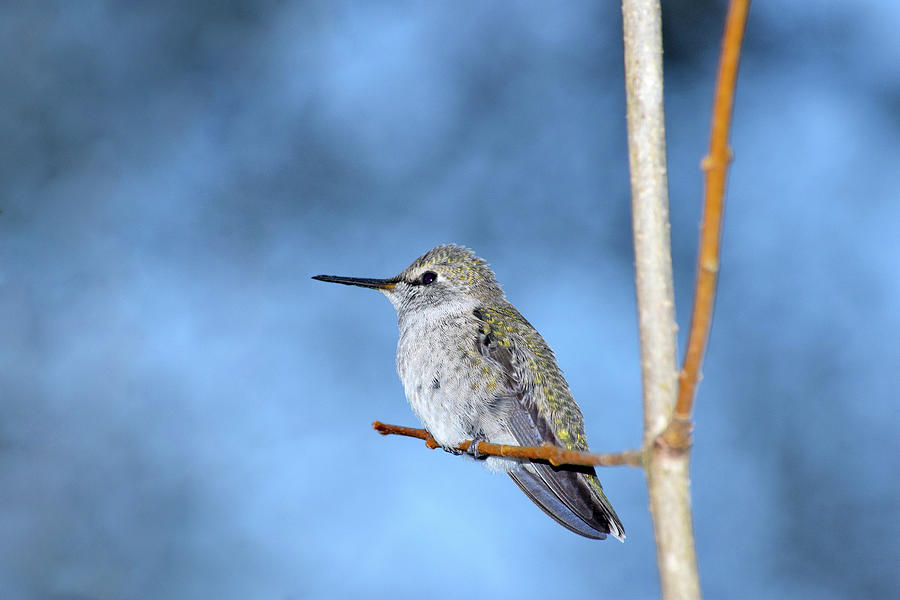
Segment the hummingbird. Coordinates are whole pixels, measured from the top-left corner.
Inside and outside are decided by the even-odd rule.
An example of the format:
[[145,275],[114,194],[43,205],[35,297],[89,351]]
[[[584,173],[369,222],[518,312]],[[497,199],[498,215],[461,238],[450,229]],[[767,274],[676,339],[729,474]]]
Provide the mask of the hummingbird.
[[526,446],[548,443],[571,450],[589,451],[580,410],[547,342],[506,298],[487,262],[463,246],[448,243],[429,250],[395,277],[382,279],[321,275],[312,279],[379,290],[390,300],[398,314],[399,337],[396,359],[398,372],[412,410],[429,433],[445,450],[458,454],[457,445],[466,440],[473,440],[468,453],[494,472],[506,472],[518,486],[544,512],[570,531],[591,539],[605,539],[608,533],[624,542],[624,528],[606,496],[592,466],[554,466],[538,461],[478,455],[477,442]]

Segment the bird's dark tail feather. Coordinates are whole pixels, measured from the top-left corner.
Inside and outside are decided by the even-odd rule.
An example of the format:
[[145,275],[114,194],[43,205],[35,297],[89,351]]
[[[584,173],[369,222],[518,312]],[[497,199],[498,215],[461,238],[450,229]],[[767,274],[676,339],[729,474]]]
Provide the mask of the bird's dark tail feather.
[[555,468],[545,464],[529,463],[509,472],[510,476],[528,497],[549,516],[568,529],[580,535],[593,539],[605,539],[608,533],[624,542],[624,529],[615,512],[603,493],[592,467]]

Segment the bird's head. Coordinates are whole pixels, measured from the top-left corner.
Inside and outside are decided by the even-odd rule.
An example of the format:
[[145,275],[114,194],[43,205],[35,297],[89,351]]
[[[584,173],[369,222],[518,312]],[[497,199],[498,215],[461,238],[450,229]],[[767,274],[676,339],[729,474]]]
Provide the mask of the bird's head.
[[449,244],[435,247],[417,259],[397,276],[386,279],[377,279],[322,275],[314,276],[317,280],[377,289],[387,296],[401,316],[410,311],[421,312],[439,311],[444,314],[454,314],[470,311],[477,306],[502,300],[504,295],[487,263],[465,247]]

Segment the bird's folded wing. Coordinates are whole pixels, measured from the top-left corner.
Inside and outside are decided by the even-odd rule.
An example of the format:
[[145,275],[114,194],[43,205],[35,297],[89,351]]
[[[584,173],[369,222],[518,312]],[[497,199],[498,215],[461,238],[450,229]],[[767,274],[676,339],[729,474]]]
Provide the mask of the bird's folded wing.
[[[578,534],[595,539],[603,539],[610,532],[621,538],[622,532],[618,519],[599,487],[593,467],[568,466],[556,467],[541,462],[525,462],[519,467],[510,471],[509,475],[530,499],[559,523]],[[505,382],[495,400],[518,444],[525,446],[538,446],[546,442],[562,446],[551,425],[538,408],[533,396],[537,392],[535,386],[526,380],[527,359],[515,336],[485,325],[482,329],[477,343],[483,356],[503,370]],[[496,324],[497,320],[482,311],[478,316]],[[496,343],[496,338],[502,339],[503,343]],[[589,479],[594,479],[596,490]]]

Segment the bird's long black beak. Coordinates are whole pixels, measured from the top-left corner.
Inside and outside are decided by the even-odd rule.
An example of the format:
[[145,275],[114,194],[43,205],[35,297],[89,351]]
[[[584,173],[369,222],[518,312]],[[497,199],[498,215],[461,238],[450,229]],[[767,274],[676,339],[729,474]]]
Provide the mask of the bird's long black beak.
[[396,278],[386,279],[362,278],[325,275],[316,275],[311,278],[322,281],[362,287],[383,290],[392,290],[398,281]]

